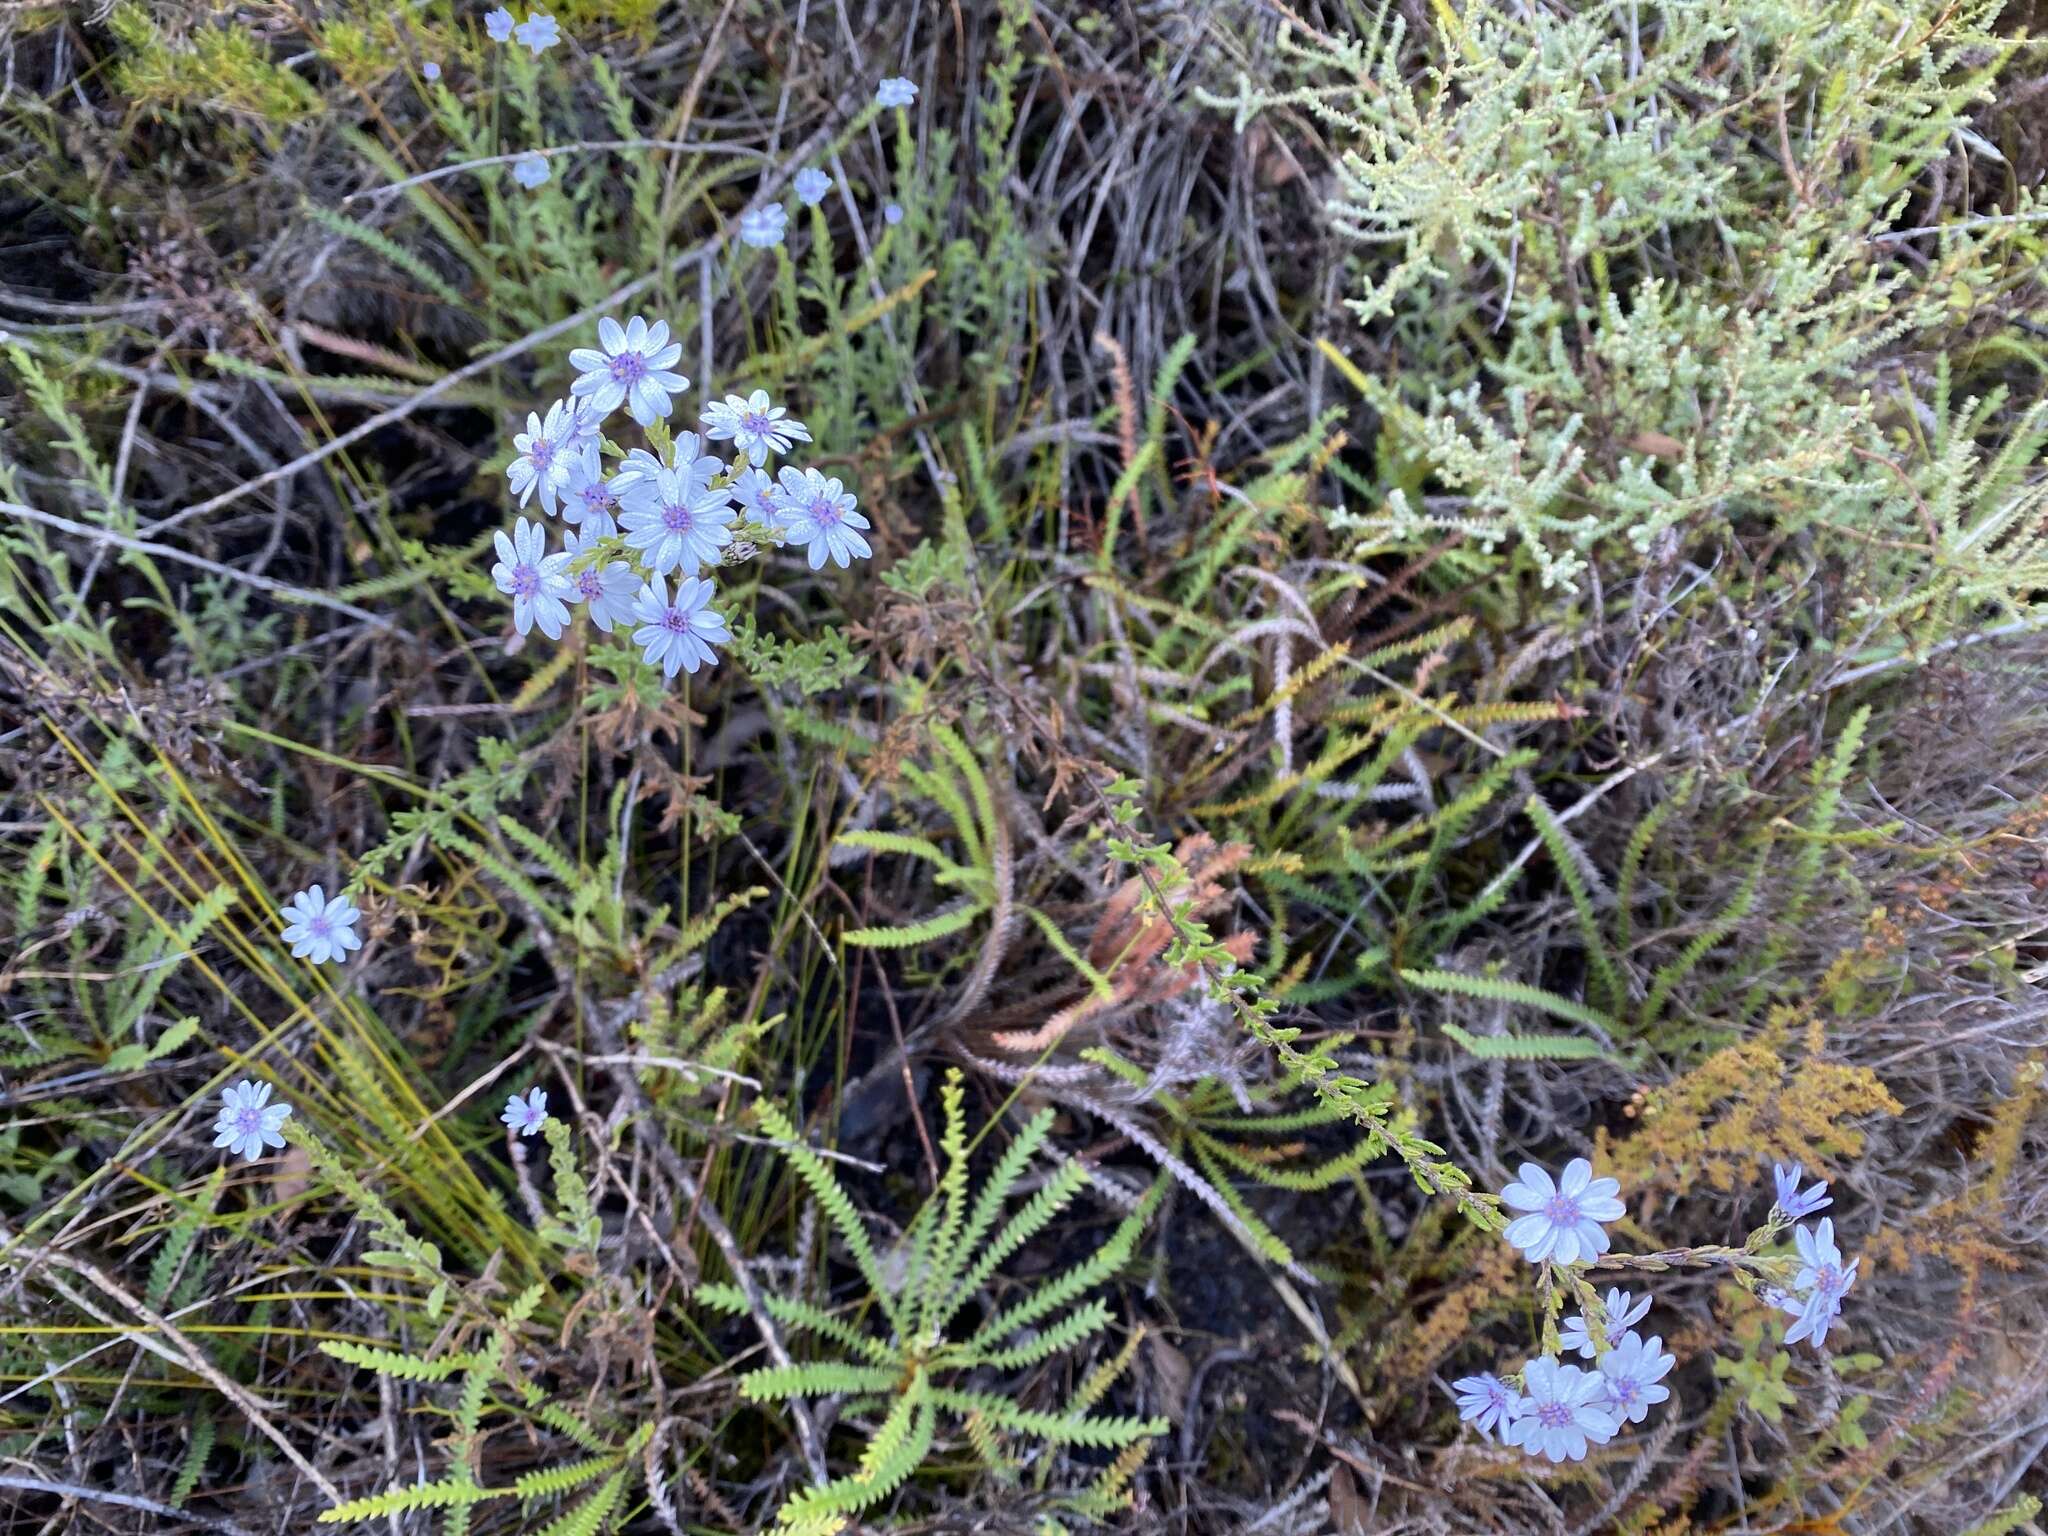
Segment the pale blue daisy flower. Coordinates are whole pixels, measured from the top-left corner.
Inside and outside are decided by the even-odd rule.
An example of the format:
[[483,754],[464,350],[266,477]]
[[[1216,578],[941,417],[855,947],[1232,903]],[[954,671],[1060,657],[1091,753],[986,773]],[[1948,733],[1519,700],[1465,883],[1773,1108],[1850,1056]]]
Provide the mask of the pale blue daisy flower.
[[565,523],[572,525],[582,524],[594,519],[612,520],[618,509],[618,494],[613,484],[595,467],[579,465],[577,472],[571,475],[568,487],[563,496],[560,515]]
[[1843,1298],[1855,1282],[1860,1259],[1845,1264],[1833,1238],[1832,1220],[1823,1217],[1816,1229],[1798,1227],[1793,1234],[1803,1264],[1792,1285],[1800,1295],[1797,1319],[1784,1336],[1788,1345],[1810,1338],[1816,1348],[1824,1347],[1828,1331],[1840,1314]]
[[1513,1422],[1521,1401],[1520,1394],[1495,1375],[1484,1373],[1462,1378],[1452,1384],[1461,1421],[1473,1424],[1482,1434],[1490,1438],[1496,1426]]
[[708,492],[714,480],[726,472],[726,466],[720,458],[709,451],[709,445],[694,432],[685,431],[676,434],[671,456],[674,469],[687,478],[694,490]]
[[342,894],[328,899],[322,885],[316,884],[295,894],[279,912],[285,923],[281,936],[291,947],[292,954],[316,964],[344,962],[348,952],[361,948],[361,940],[353,930],[362,913]]
[[580,467],[594,472],[600,467],[603,417],[590,400],[571,396],[564,402],[568,424],[562,436],[562,444],[566,450],[577,457]]
[[1594,1258],[1608,1250],[1610,1241],[1600,1222],[1621,1218],[1625,1210],[1618,1197],[1619,1182],[1611,1178],[1594,1179],[1589,1161],[1573,1158],[1557,1181],[1534,1163],[1522,1163],[1517,1180],[1502,1191],[1501,1198],[1510,1209],[1526,1213],[1508,1224],[1503,1236],[1534,1264],[1549,1260],[1565,1265]]
[[1793,1290],[1803,1293],[1818,1287],[1846,1290],[1842,1256],[1836,1243],[1831,1218],[1823,1218],[1813,1227],[1799,1227],[1794,1230],[1795,1245],[1803,1264],[1793,1280]]
[[1795,1163],[1788,1168],[1781,1164],[1773,1164],[1777,1208],[1790,1220],[1797,1221],[1814,1214],[1833,1203],[1826,1182],[1817,1182],[1803,1191],[1798,1188],[1804,1174],[1803,1165]]
[[512,165],[512,176],[519,185],[529,190],[539,187],[551,178],[551,169],[547,158],[535,151],[529,151],[517,156]]
[[573,397],[588,398],[600,419],[624,404],[635,421],[645,427],[672,414],[671,395],[689,389],[689,379],[671,371],[682,355],[681,344],[670,341],[666,321],[649,322],[636,315],[624,327],[608,316],[599,321],[598,332],[602,350],[581,347],[570,352],[570,364],[580,372],[570,389]]
[[708,440],[733,442],[735,452],[742,455],[757,469],[770,454],[787,455],[795,441],[810,442],[812,437],[804,423],[788,416],[786,408],[773,404],[766,391],[757,389],[745,398],[729,393],[722,402],[708,403],[701,416]]
[[499,559],[491,571],[498,589],[513,598],[515,630],[523,636],[537,626],[549,639],[558,639],[569,620],[567,604],[572,592],[566,573],[567,554],[547,552],[544,525],[520,517],[510,538],[502,529],[493,538]]
[[[652,452],[643,448],[634,448],[626,454],[611,479],[611,487],[615,495],[621,497],[637,482],[650,481],[668,466]],[[694,439],[694,434],[685,434]]]
[[856,511],[856,499],[837,478],[825,477],[816,470],[785,467],[779,472],[777,529],[784,541],[808,547],[808,563],[813,570],[821,568],[828,557],[845,569],[854,557],[869,557],[873,551],[859,531],[871,527],[867,519]]
[[885,205],[883,212],[885,223],[891,227],[901,224],[905,216],[904,210],[899,203],[891,202]]
[[260,1157],[266,1147],[280,1148],[285,1145],[281,1127],[294,1111],[286,1102],[269,1103],[272,1085],[245,1079],[227,1089],[223,1096],[224,1103],[213,1124],[215,1148],[228,1148],[231,1154],[253,1160]]
[[648,664],[660,667],[665,676],[672,678],[679,669],[695,674],[703,664],[717,664],[716,647],[732,639],[722,615],[707,606],[714,592],[710,582],[692,576],[679,580],[673,602],[669,598],[663,576],[657,575],[641,588],[636,600],[635,616],[642,621],[633,636]]
[[539,1087],[533,1087],[524,1098],[517,1094],[510,1095],[500,1119],[511,1131],[523,1137],[529,1137],[537,1133],[549,1118],[547,1112],[547,1093]]
[[800,202],[807,207],[816,207],[832,189],[832,179],[829,174],[815,167],[805,167],[796,173],[792,181],[792,190]]
[[527,20],[515,29],[514,35],[520,44],[529,48],[536,58],[562,40],[560,30],[555,18],[545,13],[529,12]]
[[686,476],[694,488],[700,491],[709,491],[713,480],[726,473],[726,465],[695,432],[685,431],[676,435],[671,458],[677,472]]
[[484,18],[487,32],[492,41],[502,43],[511,40],[515,29],[515,19],[512,13],[507,9],[500,7],[487,12]]
[[1619,1428],[1616,1414],[1603,1403],[1603,1376],[1544,1356],[1529,1363],[1523,1372],[1524,1394],[1517,1413],[1502,1432],[1502,1440],[1555,1463],[1583,1459],[1590,1445],[1607,1443]]
[[620,536],[617,524],[609,509],[591,513],[575,531],[565,535],[564,552],[572,562],[580,555],[599,546],[606,539],[615,539]]
[[775,478],[764,470],[747,466],[738,472],[731,489],[734,500],[745,514],[754,521],[772,529],[780,525],[781,511],[778,488]]
[[787,214],[781,202],[771,202],[761,207],[744,211],[740,217],[738,229],[741,241],[750,248],[764,249],[780,245],[784,240],[787,224]]
[[609,515],[599,514],[584,522],[580,530],[564,539],[571,601],[584,604],[592,621],[600,631],[610,633],[615,624],[631,620],[641,579],[624,560],[599,558],[595,554],[606,539],[616,538],[618,530]]
[[918,86],[907,77],[887,77],[879,82],[875,98],[876,104],[884,109],[909,107],[914,103],[918,94]]
[[621,492],[621,524],[628,547],[641,551],[649,569],[659,575],[679,568],[684,576],[694,576],[702,567],[718,565],[733,536],[729,527],[735,520],[728,491],[699,489],[684,472],[663,467],[649,476],[640,476]]
[[578,473],[596,468],[596,444],[587,432],[582,414],[572,403],[558,400],[550,405],[544,418],[538,413],[529,412],[527,431],[514,437],[516,456],[507,467],[508,483],[522,508],[537,490],[543,512],[554,515],[559,497]]
[[1650,1407],[1669,1398],[1670,1390],[1659,1383],[1675,1364],[1675,1358],[1663,1351],[1661,1337],[1652,1335],[1647,1341],[1639,1334],[1630,1330],[1600,1359],[1597,1369],[1603,1388],[1603,1405],[1623,1422],[1642,1423]]
[[422,67],[423,77],[429,82],[438,82],[442,76],[442,67],[438,62],[430,60],[424,63]]
[[[714,481],[726,472],[726,466],[718,457],[705,452],[706,446],[695,432],[684,431],[677,434],[672,447],[673,471],[686,480],[693,495],[709,492]],[[636,484],[646,484],[671,467],[646,449],[634,449],[627,454],[612,478],[612,488],[622,501]]]
[[[1645,1316],[1652,1300],[1647,1293],[1638,1301],[1626,1289],[1610,1288],[1603,1299],[1606,1340],[1611,1345]],[[1589,1320],[1583,1311],[1568,1318],[1561,1336],[1561,1347],[1589,1359],[1598,1353]]]

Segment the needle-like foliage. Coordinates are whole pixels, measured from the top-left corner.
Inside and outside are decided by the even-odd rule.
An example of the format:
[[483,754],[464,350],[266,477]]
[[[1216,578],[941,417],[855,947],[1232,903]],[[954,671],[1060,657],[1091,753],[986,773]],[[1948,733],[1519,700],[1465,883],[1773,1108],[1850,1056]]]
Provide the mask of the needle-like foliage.
[[[855,1471],[789,1497],[778,1514],[780,1528],[808,1535],[836,1531],[886,1499],[923,1463],[944,1422],[978,1426],[972,1439],[989,1434],[1061,1447],[1121,1449],[1166,1432],[1165,1420],[1094,1414],[1099,1388],[1046,1411],[1024,1407],[1023,1396],[979,1383],[987,1372],[1013,1378],[1076,1347],[1112,1326],[1112,1313],[1102,1298],[1089,1296],[1130,1262],[1157,1200],[1156,1187],[1087,1258],[1041,1277],[1003,1305],[994,1305],[991,1287],[1004,1263],[1047,1227],[1089,1182],[1072,1159],[1057,1159],[1022,1205],[1005,1209],[1046,1147],[1055,1112],[1042,1109],[1015,1134],[977,1190],[971,1188],[962,1081],[956,1071],[942,1089],[944,1169],[939,1184],[885,1260],[828,1162],[806,1147],[781,1111],[764,1103],[760,1117],[829,1220],[866,1285],[865,1300],[881,1326],[864,1330],[815,1305],[770,1295],[764,1305],[792,1331],[813,1333],[829,1352],[796,1365],[755,1369],[740,1380],[744,1395],[764,1402],[848,1394],[848,1412],[879,1418]],[[749,1307],[739,1287],[719,1284],[700,1289],[700,1301],[737,1315]]]

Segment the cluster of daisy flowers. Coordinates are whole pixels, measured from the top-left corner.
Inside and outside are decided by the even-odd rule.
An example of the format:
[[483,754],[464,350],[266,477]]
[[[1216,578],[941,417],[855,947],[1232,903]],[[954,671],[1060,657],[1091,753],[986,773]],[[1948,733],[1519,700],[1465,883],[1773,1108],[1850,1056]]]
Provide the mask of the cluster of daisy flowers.
[[[739,240],[750,248],[767,249],[782,245],[788,229],[788,212],[780,201],[771,201],[743,213],[738,223]],[[816,208],[831,191],[834,182],[828,173],[814,166],[806,166],[795,173],[790,185],[799,201],[806,207]],[[906,109],[914,104],[919,88],[906,77],[887,77],[879,83],[874,99],[876,109]],[[904,215],[900,206],[892,202],[884,206],[884,221],[891,226],[900,223]]]
[[499,7],[486,13],[484,20],[487,34],[492,41],[500,43],[512,42],[527,47],[535,58],[563,41],[558,22],[549,14],[529,11],[525,22],[516,22],[512,11]]
[[[519,22],[512,11],[501,6],[488,11],[483,18],[488,37],[495,43],[525,46],[536,59],[564,40],[557,20],[545,12],[529,12],[524,22]],[[743,212],[736,231],[742,243],[753,249],[767,249],[782,245],[788,226],[788,211],[780,201],[771,201]],[[876,110],[909,109],[916,101],[919,87],[907,77],[893,76],[880,80],[873,99]],[[546,183],[552,175],[547,156],[535,149],[514,156],[511,174],[521,187],[532,190]],[[793,177],[792,188],[805,207],[817,207],[832,188],[832,176],[817,167],[804,167]],[[892,226],[902,222],[903,210],[894,201],[884,205],[884,220]],[[441,65],[428,62],[423,71],[430,82],[441,79]]]
[[[623,326],[609,316],[599,321],[597,348],[578,348],[569,357],[578,374],[566,397],[529,416],[506,475],[522,510],[531,503],[569,527],[560,549],[550,549],[545,522],[519,518],[513,530],[496,535],[495,584],[512,600],[514,629],[559,638],[578,605],[602,633],[629,624],[646,661],[670,676],[712,664],[731,637],[707,572],[752,556],[757,538],[806,549],[812,570],[872,555],[855,496],[836,478],[785,464],[771,473],[769,462],[812,440],[808,428],[761,390],[709,403],[698,420],[703,431],[668,432],[667,421],[690,380],[673,371],[682,354],[666,322],[635,316]],[[604,436],[605,421],[621,408],[646,432],[650,448],[621,449]]]
[[[1485,1372],[1452,1383],[1460,1418],[1488,1435],[1553,1463],[1581,1459],[1671,1396],[1663,1380],[1676,1363],[1659,1336],[1635,1331],[1650,1309],[1651,1299],[1617,1287],[1598,1298],[1584,1276],[1608,1254],[1611,1244],[1604,1224],[1623,1215],[1618,1180],[1594,1177],[1589,1161],[1574,1158],[1556,1178],[1535,1164],[1525,1162],[1500,1199],[1515,1214],[1502,1235],[1532,1263],[1542,1266],[1552,1321],[1567,1291],[1581,1297],[1581,1309],[1558,1331],[1545,1330],[1549,1351],[1506,1378]],[[1762,1299],[1797,1319],[1785,1334],[1787,1345],[1805,1339],[1821,1347],[1856,1276],[1857,1262],[1843,1263],[1829,1219],[1793,1228],[1796,1260],[1764,1253],[1784,1230],[1832,1203],[1824,1182],[1802,1187],[1803,1167],[1774,1166],[1776,1200],[1769,1218],[1741,1248],[1698,1249],[1657,1255],[1644,1267],[1665,1268],[1676,1262],[1728,1263],[1752,1290],[1755,1277],[1790,1281],[1761,1287]]]
[[[266,1150],[284,1147],[283,1126],[293,1113],[292,1105],[281,1100],[273,1101],[271,1083],[245,1079],[226,1089],[213,1125],[215,1147],[252,1161],[262,1157]],[[532,1137],[549,1121],[546,1090],[533,1086],[525,1095],[511,1094],[500,1117],[510,1136]]]

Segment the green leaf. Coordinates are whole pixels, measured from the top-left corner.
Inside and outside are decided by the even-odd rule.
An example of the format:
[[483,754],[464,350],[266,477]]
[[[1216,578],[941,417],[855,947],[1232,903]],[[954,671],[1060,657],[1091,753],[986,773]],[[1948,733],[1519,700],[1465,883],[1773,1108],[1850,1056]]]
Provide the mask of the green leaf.
[[1620,1032],[1616,1022],[1598,1011],[1560,996],[1543,988],[1499,978],[1474,976],[1433,969],[1404,970],[1399,973],[1404,981],[1427,990],[1470,996],[1511,1006],[1531,1007],[1565,1020],[1608,1033]]
[[544,1527],[541,1536],[593,1536],[618,1502],[625,1488],[625,1473],[615,1473],[593,1494],[581,1504]]
[[972,925],[985,909],[985,904],[974,902],[950,909],[918,923],[906,926],[865,928],[844,931],[842,938],[846,944],[863,947],[898,949],[929,943],[962,931]]
[[379,1518],[421,1509],[447,1508],[510,1496],[511,1489],[483,1489],[468,1481],[465,1473],[462,1478],[453,1478],[420,1485],[397,1486],[378,1494],[346,1502],[322,1512],[317,1518],[317,1523],[340,1523]]
[[472,1354],[451,1354],[434,1360],[348,1341],[322,1340],[318,1346],[321,1352],[347,1363],[398,1379],[424,1382],[445,1380],[474,1366],[480,1357]]
[[903,1374],[892,1367],[856,1365],[844,1362],[822,1361],[762,1368],[740,1378],[741,1394],[756,1401],[818,1396],[849,1392],[894,1392]]
[[1540,1061],[1563,1060],[1598,1060],[1618,1062],[1619,1058],[1596,1042],[1572,1036],[1507,1033],[1495,1036],[1475,1036],[1447,1020],[1439,1025],[1443,1034],[1475,1057],[1488,1060]]

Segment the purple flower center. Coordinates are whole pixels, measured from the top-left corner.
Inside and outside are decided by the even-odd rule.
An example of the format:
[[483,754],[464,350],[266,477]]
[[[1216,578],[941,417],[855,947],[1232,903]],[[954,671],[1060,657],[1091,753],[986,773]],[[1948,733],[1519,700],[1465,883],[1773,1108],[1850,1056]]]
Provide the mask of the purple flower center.
[[262,1110],[258,1107],[250,1104],[245,1104],[236,1112],[233,1122],[234,1128],[239,1135],[244,1136],[258,1135],[261,1131],[263,1116]]
[[830,498],[820,497],[810,501],[807,510],[811,519],[821,528],[834,528],[840,525],[842,518],[842,512],[838,503]]
[[679,503],[669,503],[662,507],[662,527],[672,534],[688,534],[694,526],[693,514],[689,506]]
[[594,482],[577,493],[587,516],[609,512],[616,503],[607,486],[602,482]]
[[1816,1269],[1815,1294],[1832,1299],[1843,1289],[1843,1276],[1839,1268],[1832,1264],[1823,1264]]
[[536,472],[544,474],[550,469],[556,449],[554,444],[550,439],[543,437],[536,437],[530,440],[529,458]]
[[1548,1200],[1543,1207],[1542,1214],[1553,1226],[1564,1227],[1575,1226],[1581,1219],[1581,1212],[1577,1200],[1559,1191]]
[[1635,1380],[1626,1377],[1610,1378],[1608,1385],[1609,1396],[1618,1404],[1627,1405],[1634,1403],[1640,1393],[1640,1387]]
[[1573,1415],[1571,1408],[1559,1401],[1547,1401],[1538,1405],[1535,1415],[1540,1425],[1547,1429],[1556,1429],[1564,1427],[1572,1423]]
[[758,437],[766,437],[772,432],[772,423],[764,413],[757,411],[750,411],[741,416],[741,425],[744,431]]
[[[541,580],[537,567],[529,563],[521,563],[512,569],[512,594],[519,598],[532,598],[540,594]],[[325,919],[321,918],[308,925],[324,935]]]
[[577,588],[582,598],[588,602],[594,602],[601,598],[604,593],[600,572],[593,566],[577,573]]
[[692,617],[690,613],[675,607],[671,607],[664,611],[661,621],[661,627],[674,635],[687,635],[692,633]]
[[637,351],[626,351],[613,356],[608,365],[608,371],[613,381],[629,388],[644,378],[647,372],[646,359]]

